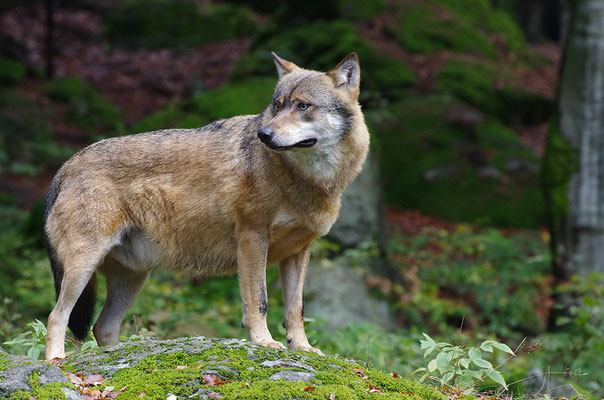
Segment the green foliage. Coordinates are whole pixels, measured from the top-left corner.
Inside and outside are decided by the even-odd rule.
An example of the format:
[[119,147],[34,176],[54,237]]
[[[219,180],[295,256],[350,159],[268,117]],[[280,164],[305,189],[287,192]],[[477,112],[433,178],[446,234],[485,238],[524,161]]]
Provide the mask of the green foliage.
[[200,6],[193,0],[128,0],[110,12],[106,21],[105,35],[109,41],[115,45],[131,49],[144,48],[185,48],[210,42],[251,35],[257,31],[258,22],[252,13],[247,9],[227,3],[204,3]]
[[385,183],[386,203],[391,206],[415,209],[450,220],[508,227],[539,227],[542,223],[543,202],[538,185],[538,161],[535,155],[521,143],[517,136],[495,120],[477,121],[475,126],[464,126],[448,120],[452,113],[462,114],[474,112],[447,95],[412,98],[375,112],[365,112],[372,134],[372,146],[377,153]]
[[262,78],[249,79],[242,82],[226,84],[217,88],[206,91],[197,96],[192,98],[185,103],[184,108],[186,112],[198,114],[209,121],[240,115],[260,113],[270,103],[276,82],[276,77]]
[[131,130],[131,133],[147,132],[161,129],[176,128],[194,128],[206,125],[210,121],[194,113],[189,113],[185,112],[173,105],[168,106],[168,107],[158,111],[138,121]]
[[530,125],[546,121],[552,113],[553,109],[551,100],[526,92],[506,86],[500,89],[496,87],[497,81],[501,84],[511,79],[507,76],[499,76],[494,68],[482,62],[452,61],[447,62],[438,75],[436,81],[436,88],[452,94],[459,99],[488,114],[496,116],[504,122]]
[[44,354],[45,348],[45,339],[47,332],[45,325],[40,321],[36,319],[35,321],[27,324],[30,330],[24,332],[14,339],[4,342],[2,345],[9,346],[13,352],[12,348],[18,347],[26,349],[28,356],[34,359],[37,359]]
[[489,378],[506,390],[508,387],[502,374],[493,367],[492,363],[483,358],[483,351],[489,353],[493,353],[493,348],[503,351],[515,357],[515,353],[506,345],[492,340],[483,341],[478,347],[472,347],[467,349],[461,346],[457,346],[444,342],[435,342],[431,337],[424,333],[425,340],[421,340],[421,349],[426,351],[424,353],[424,359],[436,351],[436,356],[430,360],[426,368],[420,368],[415,372],[423,372],[422,381],[424,381],[432,374],[437,374],[442,384],[452,383],[455,387],[465,388],[476,387],[477,383]]
[[24,65],[20,62],[5,58],[0,58],[0,86],[14,86],[19,84],[26,78],[27,71]]
[[[376,16],[385,9],[386,4],[386,0],[374,0],[370,1],[362,0],[337,0],[339,14],[343,19],[364,20],[368,20]],[[324,0],[317,2],[324,3]]]
[[391,32],[400,45],[409,51],[415,53],[426,53],[441,50],[450,50],[482,55],[493,58],[497,55],[495,49],[485,33],[475,27],[466,19],[443,12],[437,13],[432,5],[417,4],[403,12],[402,21],[398,22]]
[[49,165],[57,165],[74,152],[62,147],[53,141],[47,115],[39,109],[37,105],[24,96],[12,91],[4,90],[0,92],[0,173],[8,173],[30,175],[34,175]]
[[417,53],[424,53],[442,50],[451,50],[456,52],[476,54],[492,58],[497,58],[497,49],[494,38],[499,39],[497,46],[503,41],[507,50],[519,58],[530,61],[535,58],[528,49],[525,37],[520,27],[508,13],[502,10],[494,10],[487,0],[431,0],[423,2],[412,2],[401,7],[398,12],[400,18],[397,24],[390,27],[391,32],[396,40],[409,51]]
[[[562,135],[562,133],[559,128],[559,122],[557,118],[552,118],[549,128],[545,150],[542,161],[542,167],[541,182],[546,200],[547,222],[552,233],[553,237],[553,251],[557,253],[557,245],[558,233],[562,223],[567,217],[569,212],[568,195],[568,185],[571,177],[578,168],[577,156],[576,152]],[[554,260],[558,254],[554,254]]]
[[559,304],[556,308],[562,312],[556,321],[556,329],[551,332],[543,334],[533,340],[534,346],[538,349],[531,354],[532,362],[543,370],[564,371],[566,376],[574,378],[584,375],[579,382],[582,386],[594,391],[594,396],[601,396],[604,392],[604,372],[601,354],[604,354],[604,274],[593,273],[585,277],[573,276],[571,280],[558,286],[556,292],[559,298],[568,303],[570,299],[575,299],[569,304]]
[[80,128],[94,130],[94,133],[110,133],[113,135],[122,133],[124,129],[121,119],[121,112],[117,107],[106,101],[85,81],[76,77],[66,77],[47,82],[46,89],[50,98],[58,102],[68,104],[69,110],[66,119],[68,123]]
[[355,26],[345,21],[337,20],[335,21],[319,21],[306,24],[300,27],[282,31],[277,35],[257,41],[250,52],[241,58],[235,68],[233,75],[235,79],[240,79],[255,75],[264,75],[275,76],[276,72],[270,52],[273,51],[283,58],[293,62],[302,67],[322,71],[327,71],[333,68],[348,54],[354,51],[359,55],[362,71],[362,100],[371,100],[376,97],[381,98],[394,99],[398,97],[415,82],[415,77],[410,68],[390,57],[378,54],[375,48],[368,42],[360,36]]
[[[537,314],[538,305],[549,296],[549,257],[546,243],[535,234],[519,233],[503,236],[500,231],[492,229],[474,232],[461,224],[453,233],[445,230],[425,229],[416,237],[397,236],[390,245],[390,257],[396,263],[403,288],[394,286],[390,295],[399,300],[398,306],[409,324],[427,328],[439,327],[441,331],[451,330],[461,325],[469,326],[476,331],[496,332],[499,336],[516,338],[527,333],[534,334],[541,333],[544,327],[543,315]],[[455,316],[444,312],[434,313],[430,307],[435,301],[448,309],[452,305],[461,311],[466,307],[464,314]],[[412,291],[405,287],[410,279],[415,283]],[[425,286],[438,288],[432,291],[425,291]],[[422,266],[418,269],[411,269],[411,266]]]

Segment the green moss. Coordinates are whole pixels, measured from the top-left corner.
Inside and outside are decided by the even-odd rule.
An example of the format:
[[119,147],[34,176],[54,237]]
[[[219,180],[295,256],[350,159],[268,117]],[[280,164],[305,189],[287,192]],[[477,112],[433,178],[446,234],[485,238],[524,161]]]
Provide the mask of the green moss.
[[546,202],[546,214],[547,220],[552,236],[552,247],[554,254],[553,259],[556,260],[558,233],[563,222],[569,215],[568,185],[571,177],[578,170],[578,164],[576,152],[570,145],[563,136],[559,128],[559,122],[557,118],[552,118],[549,128],[545,150],[542,162],[542,174],[541,179]]
[[[109,380],[105,382],[106,386],[127,387],[120,399],[136,399],[144,391],[149,398],[165,398],[168,392],[178,396],[193,396],[202,389],[215,391],[230,399],[240,399],[261,398],[269,400],[288,398],[313,399],[326,399],[334,392],[337,398],[369,399],[375,396],[368,391],[369,383],[378,384],[384,394],[379,398],[390,399],[400,399],[400,390],[408,394],[408,399],[423,400],[443,400],[444,396],[434,389],[417,383],[400,378],[396,379],[388,374],[369,369],[355,362],[349,362],[333,357],[324,357],[304,352],[287,352],[286,359],[301,361],[317,370],[314,381],[308,382],[289,382],[282,380],[268,381],[269,376],[285,369],[295,371],[305,371],[298,368],[270,368],[259,365],[264,360],[275,360],[284,357],[283,351],[249,346],[232,346],[223,344],[211,347],[194,354],[179,352],[162,354],[145,358],[130,368],[120,370]],[[203,380],[203,374],[213,370],[218,371],[223,378],[232,381],[223,385],[208,387]],[[366,381],[352,369],[361,367],[371,379]],[[314,386],[314,390],[304,391],[308,385]]]
[[146,117],[135,124],[131,130],[131,133],[147,132],[161,129],[176,128],[194,128],[203,126],[210,121],[202,117],[197,114],[184,112],[175,106],[171,105]]
[[444,50],[476,54],[492,58],[497,58],[497,50],[494,44],[497,39],[497,48],[501,48],[501,42],[506,47],[502,48],[516,55],[516,59],[531,61],[535,59],[534,55],[529,49],[524,35],[521,29],[510,14],[505,11],[493,9],[488,0],[431,0],[424,2],[411,2],[405,6],[400,8],[399,12],[402,22],[390,27],[391,32],[397,41],[409,51],[419,53]]
[[112,131],[113,134],[120,132],[123,128],[121,122],[121,111],[115,106],[104,100],[88,83],[81,79],[76,77],[64,77],[50,82],[46,85],[46,89],[50,98],[58,102],[68,104],[69,110],[67,117],[67,122],[80,128],[102,131]]
[[349,22],[338,20],[336,21],[318,21],[299,27],[279,32],[279,34],[269,38],[260,38],[254,45],[251,52],[242,57],[236,66],[232,76],[236,79],[244,79],[252,75],[260,75],[275,76],[276,72],[270,52],[274,51],[280,56],[305,68],[323,71],[327,71],[335,67],[339,61],[351,52],[358,52],[362,71],[361,86],[361,95],[377,94],[392,99],[399,98],[403,91],[413,85],[416,77],[409,67],[388,56],[380,55],[372,45],[360,36],[355,26]]
[[362,20],[367,20],[373,18],[385,9],[386,4],[386,0],[374,0],[370,1],[362,0],[338,0],[338,7],[339,15],[345,19]]
[[409,51],[415,53],[424,53],[441,50],[450,50],[482,55],[489,57],[495,57],[497,52],[485,33],[473,26],[468,20],[446,12],[439,12],[434,6],[426,4],[417,4],[401,13],[402,20],[390,29],[392,34],[399,44]]
[[0,354],[0,371],[3,371],[15,366],[17,366],[10,361],[12,360],[9,360],[6,354]]
[[25,66],[21,63],[13,60],[0,57],[0,86],[13,86],[17,85],[22,82],[25,78],[27,73]]
[[[374,148],[378,156],[385,181],[386,200],[389,206],[416,209],[450,220],[510,227],[535,227],[541,225],[543,199],[538,188],[537,157],[521,143],[515,134],[511,132],[494,119],[488,119],[484,122],[478,121],[474,127],[464,127],[448,122],[449,113],[464,112],[465,106],[447,95],[434,96],[418,97],[399,103],[377,113],[366,113],[373,137]],[[507,171],[506,166],[511,162],[520,165],[519,169]],[[484,170],[495,175],[485,175]],[[444,197],[448,199],[446,203],[441,202]]]
[[[503,121],[510,123],[531,125],[546,121],[552,113],[552,101],[548,99],[507,86],[505,82],[512,79],[512,75],[502,74],[486,63],[474,61],[464,61],[450,60],[438,73],[435,87],[439,90],[451,93],[456,97],[488,114],[496,116]],[[497,82],[505,87],[500,89],[495,86]]]
[[276,77],[270,78],[259,78],[251,79],[238,83],[230,83],[207,91],[189,100],[184,107],[185,111],[203,116],[209,121],[225,118],[237,115],[252,114],[260,113],[270,103],[276,82]]
[[105,34],[109,41],[118,46],[129,48],[152,48],[173,47],[180,48],[199,45],[204,43],[244,36],[248,36],[256,32],[258,24],[254,15],[246,8],[226,3],[206,3],[199,5],[193,0],[129,0],[110,12],[106,21]]
[[37,400],[56,400],[67,399],[67,397],[62,389],[63,388],[70,388],[77,391],[77,388],[72,384],[56,382],[41,386],[38,381],[40,376],[36,372],[32,372],[28,380],[28,383],[32,391],[17,391],[12,393],[10,399],[13,400],[29,400],[33,397]]

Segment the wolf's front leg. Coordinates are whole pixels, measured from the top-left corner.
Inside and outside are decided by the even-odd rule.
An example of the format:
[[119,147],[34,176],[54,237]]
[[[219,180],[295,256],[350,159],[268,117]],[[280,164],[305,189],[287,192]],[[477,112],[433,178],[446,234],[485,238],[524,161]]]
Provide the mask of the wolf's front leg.
[[267,253],[268,246],[266,236],[258,233],[257,231],[248,230],[238,232],[238,269],[240,289],[243,302],[243,313],[242,326],[248,328],[252,343],[264,346],[284,349],[285,345],[273,339],[268,329],[266,320],[267,308],[266,275]]
[[307,267],[310,257],[310,246],[307,246],[299,252],[285,259],[280,262],[280,278],[282,286],[285,310],[283,324],[287,332],[287,342],[289,347],[295,350],[299,350],[310,351],[322,355],[324,355],[320,350],[311,346],[308,341],[304,328],[304,324],[303,289]]

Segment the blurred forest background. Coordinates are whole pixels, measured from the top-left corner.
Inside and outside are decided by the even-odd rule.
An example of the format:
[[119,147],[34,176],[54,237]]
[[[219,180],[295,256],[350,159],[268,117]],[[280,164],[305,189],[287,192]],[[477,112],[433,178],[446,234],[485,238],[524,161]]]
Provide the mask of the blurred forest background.
[[[451,343],[473,345],[489,337],[519,348],[518,355],[499,367],[516,394],[540,391],[545,371],[552,395],[569,396],[567,382],[587,397],[604,397],[604,314],[602,266],[573,264],[573,230],[568,221],[575,204],[568,202],[569,181],[581,162],[558,127],[563,126],[564,86],[558,84],[565,53],[581,65],[569,65],[568,87],[589,87],[582,53],[573,52],[569,33],[578,22],[576,3],[545,0],[296,0],[278,3],[249,0],[104,0],[4,0],[0,5],[0,343],[7,352],[24,353],[42,343],[29,322],[46,319],[54,303],[52,277],[43,244],[42,199],[52,176],[64,161],[87,144],[108,137],[173,127],[200,127],[215,119],[258,112],[268,105],[277,77],[270,51],[301,66],[326,71],[353,50],[359,54],[362,71],[361,101],[372,137],[372,158],[345,201],[342,221],[314,247],[307,302],[309,340],[327,353],[362,359],[383,370],[407,374],[426,364],[418,342],[423,332]],[[123,335],[242,337],[241,306],[236,277],[208,281],[183,275],[153,274],[123,325]],[[269,326],[277,340],[284,340],[278,270],[269,268]]]

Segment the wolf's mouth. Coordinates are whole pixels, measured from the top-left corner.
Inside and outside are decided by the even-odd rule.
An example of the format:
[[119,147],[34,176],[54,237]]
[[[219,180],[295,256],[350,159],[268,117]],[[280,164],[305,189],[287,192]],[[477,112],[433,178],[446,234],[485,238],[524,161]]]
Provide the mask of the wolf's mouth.
[[317,139],[316,138],[313,138],[309,139],[303,140],[292,145],[286,146],[278,146],[271,142],[265,143],[268,147],[274,150],[281,151],[288,150],[296,148],[308,148],[313,146],[317,143]]

